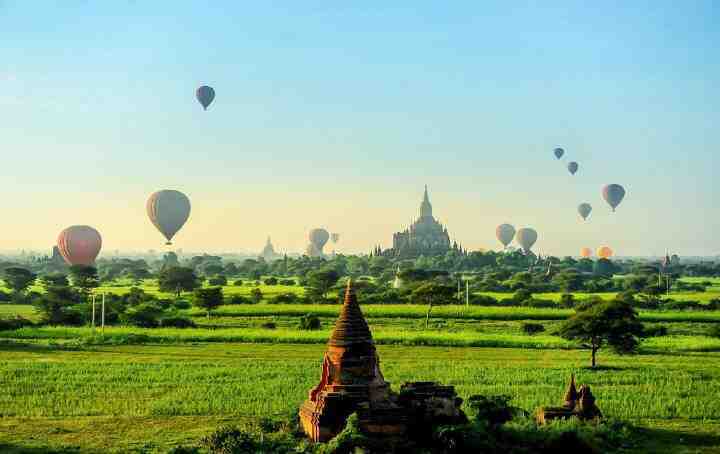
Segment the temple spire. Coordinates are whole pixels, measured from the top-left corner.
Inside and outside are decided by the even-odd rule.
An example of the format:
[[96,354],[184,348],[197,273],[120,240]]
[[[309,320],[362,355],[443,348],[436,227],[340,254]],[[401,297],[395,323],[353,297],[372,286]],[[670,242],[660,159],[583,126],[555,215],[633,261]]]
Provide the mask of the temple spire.
[[427,185],[425,185],[425,187],[423,199],[420,210],[421,214],[421,218],[430,217],[432,217],[432,206],[429,200]]
[[353,344],[372,344],[372,336],[366,321],[361,311],[351,279],[348,279],[347,287],[345,292],[344,303],[329,340],[328,344],[332,346],[347,346]]

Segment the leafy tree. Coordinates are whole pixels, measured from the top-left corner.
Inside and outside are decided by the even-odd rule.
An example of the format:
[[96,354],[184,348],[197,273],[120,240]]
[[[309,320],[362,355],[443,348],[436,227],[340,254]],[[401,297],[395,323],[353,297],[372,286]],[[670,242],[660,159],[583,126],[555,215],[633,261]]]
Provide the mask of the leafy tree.
[[591,349],[591,367],[596,367],[596,354],[604,345],[608,345],[618,353],[630,353],[635,351],[639,343],[638,337],[642,335],[643,329],[633,306],[626,301],[620,300],[611,301],[593,304],[583,304],[576,308],[576,313],[561,325],[559,333],[565,339],[582,341],[585,347]]
[[425,328],[427,329],[432,308],[434,304],[448,304],[452,303],[455,297],[456,293],[455,287],[431,282],[429,282],[418,287],[412,291],[411,297],[413,301],[418,301],[428,305],[428,309],[426,315]]
[[332,286],[334,286],[338,281],[340,277],[339,273],[335,269],[329,268],[326,268],[308,273],[307,280],[309,286],[316,295],[326,298],[327,294]]
[[97,270],[95,267],[84,265],[72,265],[69,270],[73,286],[79,289],[82,293],[87,294],[90,289],[99,287],[99,279]]
[[150,271],[144,268],[133,268],[127,271],[127,275],[133,280],[133,284],[137,286],[141,284],[142,280],[147,279],[151,277]]
[[278,279],[274,277],[270,277],[266,279],[265,278],[264,284],[268,286],[273,286],[278,284]]
[[29,270],[17,267],[11,267],[5,269],[3,273],[3,279],[8,287],[16,294],[20,294],[25,291],[28,287],[34,283],[37,276]]
[[176,267],[180,266],[179,260],[177,254],[171,251],[166,253],[165,253],[162,258],[163,263],[163,267]]
[[208,279],[208,284],[212,286],[223,286],[227,285],[228,281],[226,277],[223,275],[217,275],[219,276],[212,277]]
[[615,272],[616,272],[616,268],[614,264],[609,260],[605,258],[600,258],[595,262],[593,271],[596,275],[608,277],[612,277]]
[[144,303],[134,307],[129,308],[121,317],[121,321],[126,324],[146,328],[153,328],[158,326],[160,322],[159,321],[165,311],[157,304],[152,302],[150,303]]
[[567,293],[577,291],[583,289],[583,276],[574,269],[569,269],[562,272],[555,276],[554,280],[559,286],[561,290]]
[[81,325],[84,321],[81,313],[73,307],[80,302],[79,294],[73,289],[68,286],[48,286],[44,294],[34,300],[33,303],[36,309],[41,315],[41,323],[52,325]]
[[251,291],[250,296],[250,298],[253,304],[257,304],[261,302],[263,298],[263,294],[261,290],[259,288],[255,288]]
[[221,287],[211,287],[209,288],[199,288],[194,291],[194,297],[193,302],[195,306],[206,310],[208,320],[210,317],[211,311],[223,304],[223,292]]
[[47,274],[40,277],[40,281],[42,285],[46,288],[54,286],[69,286],[69,282],[65,274],[57,273],[53,273],[51,274]]
[[201,283],[192,268],[189,268],[176,266],[174,267],[167,267],[161,270],[158,276],[158,282],[160,291],[165,292],[170,292],[175,293],[176,297],[179,298],[182,291],[192,291],[200,287]]

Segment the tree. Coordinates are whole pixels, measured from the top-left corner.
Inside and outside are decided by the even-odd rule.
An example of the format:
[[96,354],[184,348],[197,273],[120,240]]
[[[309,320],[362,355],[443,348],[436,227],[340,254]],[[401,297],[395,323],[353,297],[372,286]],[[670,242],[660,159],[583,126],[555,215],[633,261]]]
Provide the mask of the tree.
[[326,268],[308,273],[307,278],[308,285],[316,294],[325,298],[331,287],[337,283],[340,277],[339,273],[335,269],[329,268]]
[[175,267],[167,267],[160,271],[158,278],[159,289],[163,292],[174,293],[178,299],[183,291],[193,291],[202,285],[192,268],[173,266]]
[[67,324],[74,325],[81,325],[84,321],[81,313],[73,308],[80,300],[78,293],[73,289],[66,285],[58,285],[46,287],[46,292],[38,298],[33,301],[33,305],[41,315],[41,323],[52,325],[63,325]]
[[143,268],[133,268],[127,271],[127,275],[133,280],[133,284],[137,286],[141,284],[143,279],[147,279],[151,277],[151,273],[147,269]]
[[193,301],[195,306],[206,310],[208,320],[210,317],[211,311],[223,304],[223,293],[221,287],[211,287],[209,288],[199,288],[194,291],[194,297]]
[[431,281],[420,286],[414,290],[411,295],[413,301],[419,301],[429,306],[426,315],[425,329],[427,329],[432,308],[434,304],[449,304],[453,302],[455,296],[456,290],[453,286],[438,284]]
[[69,286],[69,282],[66,275],[59,273],[53,273],[51,274],[47,274],[40,277],[40,281],[42,285],[46,288],[54,286],[58,286],[63,287]]
[[87,294],[91,288],[97,288],[99,285],[99,279],[97,270],[95,267],[84,265],[72,265],[69,270],[73,286],[80,289],[81,293]]
[[3,273],[3,279],[8,287],[16,294],[20,294],[25,291],[28,287],[34,283],[37,276],[32,272],[26,269],[17,267],[11,267],[5,269]]
[[263,294],[261,290],[259,288],[255,288],[250,292],[250,297],[253,303],[257,304],[261,302],[263,298]]
[[583,304],[576,308],[576,312],[560,326],[559,334],[565,339],[582,341],[585,347],[591,349],[591,367],[596,367],[596,354],[604,345],[608,345],[619,354],[635,352],[639,342],[638,337],[642,335],[643,328],[631,303],[621,300],[615,300],[592,304]]
[[165,253],[162,258],[163,263],[163,267],[178,267],[179,265],[179,260],[177,254],[171,251],[166,253]]
[[594,274],[599,276],[612,277],[617,270],[615,265],[609,260],[605,258],[600,258],[595,262],[594,269]]
[[559,285],[560,289],[567,293],[574,292],[583,289],[583,279],[582,275],[578,273],[575,269],[567,269],[555,276],[553,280]]

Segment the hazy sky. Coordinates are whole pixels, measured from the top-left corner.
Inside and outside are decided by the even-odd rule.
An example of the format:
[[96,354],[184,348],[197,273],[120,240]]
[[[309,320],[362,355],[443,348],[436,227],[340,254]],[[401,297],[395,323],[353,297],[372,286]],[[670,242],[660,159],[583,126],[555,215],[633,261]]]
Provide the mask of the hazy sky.
[[[683,255],[720,253],[718,163],[720,115],[720,4],[716,2],[607,1],[601,2],[482,2],[362,1],[346,7],[332,1],[241,2],[161,1],[64,1],[0,0],[0,180],[2,184],[0,249],[51,247],[60,229],[73,224],[92,224],[104,235],[104,250],[162,249],[163,240],[146,218],[144,204],[150,192],[169,187],[188,193],[194,207],[190,221],[176,239],[177,248],[213,251],[259,250],[270,234],[278,250],[299,251],[306,245],[306,230],[318,226],[342,233],[340,250],[367,252],[374,243],[390,247],[392,234],[417,215],[424,184],[428,184],[436,216],[447,225],[452,236],[469,248],[495,248],[494,227],[503,222],[536,228],[541,236],[535,248],[552,254],[576,254],[580,247],[609,245],[622,255],[661,254],[666,248]],[[604,183],[623,183],[629,193],[617,213],[611,214],[599,195]],[[216,102],[205,113],[194,99],[194,89],[204,83],[216,88]],[[551,153],[559,144],[581,168],[573,178]],[[588,222],[580,221],[575,207],[586,200],[595,208]]]

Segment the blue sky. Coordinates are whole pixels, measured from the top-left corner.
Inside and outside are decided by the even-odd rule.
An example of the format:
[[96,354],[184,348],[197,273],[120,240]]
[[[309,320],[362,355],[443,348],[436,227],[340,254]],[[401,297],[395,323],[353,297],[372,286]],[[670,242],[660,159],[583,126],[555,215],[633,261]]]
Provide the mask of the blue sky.
[[[212,2],[53,2],[0,0],[0,104],[4,127],[0,136],[3,227],[0,249],[40,248],[52,245],[59,230],[71,224],[91,224],[103,233],[106,249],[156,249],[163,243],[144,215],[144,201],[155,189],[174,188],[187,192],[193,203],[192,219],[177,238],[178,247],[193,250],[226,251],[260,248],[269,233],[280,250],[303,250],[307,229],[318,226],[342,233],[341,250],[366,251],[376,242],[389,247],[392,233],[416,215],[424,183],[429,185],[436,214],[456,239],[471,248],[495,248],[494,227],[501,222],[534,227],[541,234],[536,248],[555,254],[576,254],[580,247],[609,245],[622,255],[656,255],[668,248],[683,255],[720,253],[717,169],[720,63],[716,50],[720,39],[720,6],[712,2],[537,2],[355,2],[355,6],[326,2]],[[623,183],[629,193],[617,213],[611,214],[599,196],[605,183]],[[216,87],[217,99],[206,113],[194,101],[194,89],[203,83]],[[574,209],[583,201],[595,207],[588,222],[581,222]],[[571,178],[563,167],[569,159],[580,162],[579,173]],[[568,151],[564,162],[554,160],[551,150],[560,144]]]

